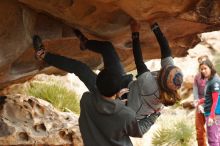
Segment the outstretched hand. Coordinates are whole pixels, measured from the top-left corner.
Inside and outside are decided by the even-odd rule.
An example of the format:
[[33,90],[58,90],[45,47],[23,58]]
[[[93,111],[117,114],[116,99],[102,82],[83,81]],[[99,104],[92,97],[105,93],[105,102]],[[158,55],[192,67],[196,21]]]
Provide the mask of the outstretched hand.
[[212,126],[214,123],[214,119],[213,119],[209,117],[208,120],[208,126]]
[[139,32],[140,30],[140,23],[135,20],[132,20],[130,24],[131,31],[134,32]]
[[120,97],[125,94],[129,92],[129,89],[128,88],[124,88],[122,89],[117,93],[117,97]]
[[148,22],[150,26],[151,26],[157,22],[153,19],[149,19],[147,22]]

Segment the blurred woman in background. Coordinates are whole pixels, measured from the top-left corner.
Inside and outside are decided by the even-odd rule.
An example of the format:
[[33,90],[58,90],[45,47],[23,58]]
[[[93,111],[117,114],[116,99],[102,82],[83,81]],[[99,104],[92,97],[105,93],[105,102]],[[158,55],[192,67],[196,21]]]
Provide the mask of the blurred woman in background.
[[206,119],[207,134],[209,146],[220,146],[220,104],[218,100],[219,100],[220,86],[220,79],[216,72],[216,71],[212,63],[209,59],[204,60],[206,61],[201,61],[200,65],[199,66],[201,72],[201,76],[203,79],[207,79],[205,90],[204,110],[205,119]]
[[[196,133],[198,146],[206,146],[206,138],[205,121],[204,110],[203,106],[204,102],[204,91],[206,83],[206,79],[201,77],[201,68],[199,68],[199,73],[195,76],[194,81],[193,88],[193,92],[196,110],[195,115],[195,119]],[[201,55],[198,59],[198,62],[201,63],[207,59],[209,57],[206,55],[202,56]]]

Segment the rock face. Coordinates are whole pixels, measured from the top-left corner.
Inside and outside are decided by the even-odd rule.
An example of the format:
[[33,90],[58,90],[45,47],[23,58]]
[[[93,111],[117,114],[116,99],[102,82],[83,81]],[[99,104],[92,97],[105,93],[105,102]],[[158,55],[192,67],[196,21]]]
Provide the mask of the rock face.
[[131,35],[129,27],[129,23],[132,18],[141,21],[141,42],[144,59],[160,58],[160,54],[159,47],[153,34],[150,30],[148,20],[156,20],[160,25],[162,30],[169,41],[173,52],[173,56],[186,56],[187,50],[199,42],[197,34],[220,29],[220,1],[208,0],[152,0],[148,1],[138,0],[133,1],[123,0],[33,0],[0,0],[0,17],[2,21],[0,24],[0,89],[11,83],[19,81],[26,80],[30,77],[39,72],[56,73],[62,73],[62,71],[52,68],[47,68],[47,70],[41,70],[48,66],[35,60],[33,51],[31,38],[33,34],[39,34],[44,40],[45,45],[49,51],[77,59],[86,63],[94,69],[99,68],[102,61],[99,55],[87,51],[83,52],[79,50],[79,41],[72,35],[71,28],[73,27],[78,28],[83,31],[88,38],[95,39],[112,41],[118,52],[122,61],[125,66],[127,71],[134,69],[133,57],[131,47]]
[[52,145],[66,145],[83,146],[83,144],[79,130],[78,123],[78,116],[71,113],[66,113],[60,112],[53,108],[52,105],[45,101],[37,99],[32,97],[28,97],[19,95],[13,95],[15,96],[0,97],[0,145],[31,145],[35,144],[39,145],[43,144]]

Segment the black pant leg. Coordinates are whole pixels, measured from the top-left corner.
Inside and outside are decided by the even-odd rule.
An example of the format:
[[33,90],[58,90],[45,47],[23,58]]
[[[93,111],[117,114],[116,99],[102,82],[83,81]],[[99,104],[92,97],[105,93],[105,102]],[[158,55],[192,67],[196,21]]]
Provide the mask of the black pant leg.
[[79,78],[86,86],[89,90],[90,91],[94,91],[96,88],[96,76],[97,76],[86,64],[81,62],[74,59],[72,59],[62,56],[54,54],[47,52],[44,58],[44,61],[48,63],[48,64],[63,70],[70,73],[74,73],[75,75],[79,77]]
[[119,73],[122,75],[126,74],[125,73],[123,66],[121,63],[120,59],[114,47],[111,42],[107,41],[90,40],[89,39],[86,43],[86,48],[97,53],[101,54],[103,58],[104,64],[104,69],[109,69]]

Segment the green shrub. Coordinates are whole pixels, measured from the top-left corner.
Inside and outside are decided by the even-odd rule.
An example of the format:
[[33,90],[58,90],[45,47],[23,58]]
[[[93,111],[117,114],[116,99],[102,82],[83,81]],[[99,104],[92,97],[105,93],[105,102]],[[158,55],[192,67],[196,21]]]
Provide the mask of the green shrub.
[[162,119],[163,123],[165,120],[166,122],[160,125],[162,126],[154,133],[153,132],[152,143],[155,146],[189,146],[193,145],[195,138],[195,131],[194,122],[191,120],[184,118],[177,119],[173,117],[169,119],[169,118],[166,117],[166,119]]
[[62,83],[54,82],[49,83],[43,82],[31,82],[29,88],[28,86],[27,92],[28,94],[35,97],[40,98],[49,102],[55,107],[62,111],[71,111],[76,113],[79,114],[80,110],[79,105],[79,101],[78,101],[76,93],[67,89],[67,88],[62,86]]
[[220,74],[220,61],[215,64],[215,68],[218,74]]
[[219,53],[214,56],[215,63],[215,67],[218,74],[220,74],[220,54]]
[[216,70],[219,75],[220,73],[220,64],[217,64],[216,66]]

